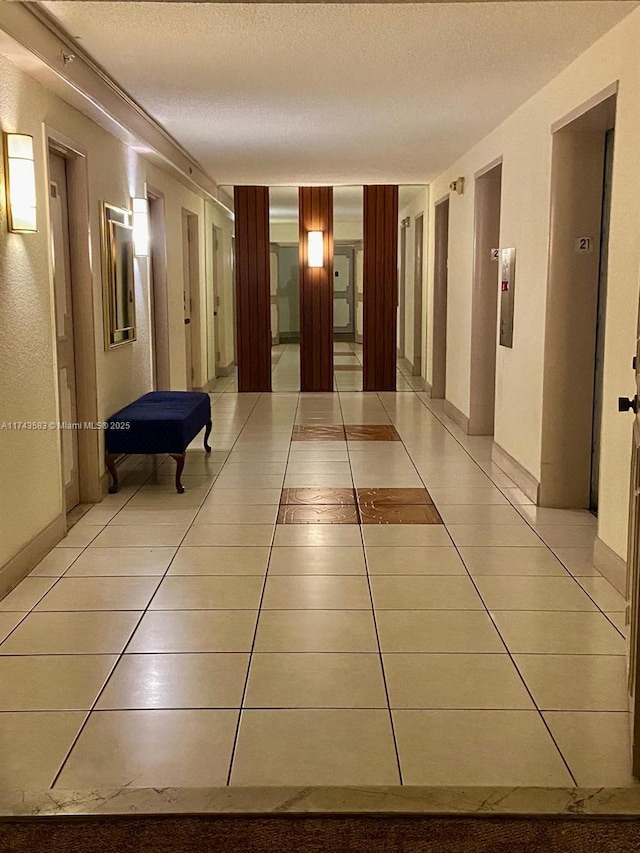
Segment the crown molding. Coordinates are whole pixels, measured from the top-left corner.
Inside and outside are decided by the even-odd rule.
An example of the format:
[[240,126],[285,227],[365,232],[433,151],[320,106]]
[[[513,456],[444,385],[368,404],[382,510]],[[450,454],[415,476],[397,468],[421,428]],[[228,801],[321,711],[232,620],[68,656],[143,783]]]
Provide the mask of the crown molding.
[[216,204],[229,216],[233,218],[233,211],[219,199],[218,184],[187,151],[157,122],[96,62],[76,42],[38,2],[0,2],[0,30],[28,52],[55,78],[57,93],[98,123],[101,116],[107,119],[107,128],[135,150],[164,166],[184,183]]

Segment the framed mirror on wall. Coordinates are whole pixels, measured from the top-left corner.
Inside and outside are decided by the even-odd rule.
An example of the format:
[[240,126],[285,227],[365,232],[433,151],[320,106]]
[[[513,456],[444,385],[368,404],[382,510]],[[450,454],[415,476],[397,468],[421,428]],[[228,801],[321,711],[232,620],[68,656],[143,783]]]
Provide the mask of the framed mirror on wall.
[[132,220],[132,211],[103,202],[101,208],[102,265],[103,285],[103,298],[105,341],[105,349],[111,349],[136,340],[135,313],[134,247]]

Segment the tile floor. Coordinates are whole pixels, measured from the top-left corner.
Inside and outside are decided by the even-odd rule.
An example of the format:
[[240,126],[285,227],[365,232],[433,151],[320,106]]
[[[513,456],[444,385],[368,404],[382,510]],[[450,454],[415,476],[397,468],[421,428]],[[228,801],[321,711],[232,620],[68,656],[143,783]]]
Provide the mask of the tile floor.
[[[205,456],[198,438],[187,456],[183,496],[173,490],[173,460],[143,460],[124,480],[121,490],[87,512],[68,535],[0,605],[0,785],[4,787],[212,786],[222,785],[630,785],[623,599],[590,564],[596,522],[588,513],[537,509],[491,461],[491,439],[464,436],[423,393],[411,390],[412,377],[401,377],[398,393],[358,394],[359,371],[337,371],[335,394],[297,394],[297,348],[274,348],[274,395],[237,395],[231,378],[213,394],[213,454]],[[350,513],[350,523],[316,523],[309,517],[278,524],[279,512],[327,509]],[[337,344],[337,358],[359,362],[357,346]],[[412,523],[392,523],[397,506],[411,508]],[[426,508],[440,514],[434,524],[413,516]]]

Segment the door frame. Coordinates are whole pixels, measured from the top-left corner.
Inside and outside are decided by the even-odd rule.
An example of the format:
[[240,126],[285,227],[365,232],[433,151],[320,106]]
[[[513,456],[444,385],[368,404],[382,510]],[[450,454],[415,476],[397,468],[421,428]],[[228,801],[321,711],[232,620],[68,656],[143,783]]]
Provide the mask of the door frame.
[[[89,189],[87,151],[73,139],[49,126],[44,126],[46,185],[50,185],[49,149],[66,159],[70,258],[74,345],[76,356],[76,398],[78,423],[100,423],[97,388],[96,335],[94,305],[94,281],[92,265]],[[98,503],[103,497],[102,483],[104,467],[104,438],[100,429],[79,429],[78,434],[78,469],[80,503]],[[52,337],[55,367],[54,385],[57,411],[59,411],[60,397],[57,375],[56,330],[54,321],[52,328]],[[49,291],[52,306],[55,300],[52,250],[49,239]],[[65,507],[64,480],[61,454],[59,471],[61,506]],[[48,192],[46,198],[46,217],[49,234],[51,218]]]
[[149,213],[150,244],[149,265],[150,289],[150,322],[152,353],[153,387],[157,390],[169,390],[171,386],[170,375],[170,349],[167,271],[167,255],[165,209],[165,198],[163,193],[147,185],[146,190]]
[[492,258],[491,251],[500,247],[502,194],[502,157],[498,157],[474,174],[473,276],[471,318],[470,389],[468,434],[493,436],[495,424],[495,397],[497,366],[498,332],[498,283],[499,263],[497,258]]
[[[448,194],[434,203],[434,292],[433,296],[432,369],[431,398],[444,399],[446,394],[447,352],[447,324],[448,320],[447,303],[448,277],[448,252],[450,211],[449,206],[450,196]],[[438,232],[442,228],[442,235]]]
[[406,292],[407,231],[411,226],[411,217],[407,217],[401,221],[400,227],[399,262],[398,301],[398,335],[397,354],[399,359],[405,358],[406,322],[405,312]]
[[201,387],[202,371],[201,313],[200,296],[199,231],[199,215],[183,207],[182,217],[183,283],[183,294],[187,287],[190,302],[188,315],[190,328],[190,364],[188,364],[185,332],[185,376],[187,391]]
[[[425,212],[421,211],[413,217],[414,237],[413,314],[413,332],[412,375],[420,377],[422,370],[423,334],[424,327],[423,318],[424,259],[425,255],[424,247],[425,233]],[[420,241],[418,237],[418,224],[420,220]]]
[[350,316],[352,321],[349,328],[336,330],[335,321],[333,331],[335,342],[336,334],[341,338],[347,336],[351,337],[355,340],[355,331],[356,327],[355,316],[355,248],[353,243],[349,241],[334,241],[334,255],[341,254],[349,257],[349,282],[347,290]]

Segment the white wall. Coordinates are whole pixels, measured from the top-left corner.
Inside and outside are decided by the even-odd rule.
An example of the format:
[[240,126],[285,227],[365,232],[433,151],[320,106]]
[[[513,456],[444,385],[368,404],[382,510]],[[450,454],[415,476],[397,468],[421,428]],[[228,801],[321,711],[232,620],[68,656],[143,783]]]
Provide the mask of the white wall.
[[[635,11],[584,53],[565,70],[431,184],[431,206],[448,193],[448,184],[458,176],[467,178],[464,195],[450,194],[447,399],[465,414],[469,415],[470,333],[473,244],[474,173],[503,156],[501,228],[501,247],[517,247],[513,349],[498,348],[497,369],[495,440],[536,478],[540,478],[543,353],[548,251],[552,125],[619,80],[610,236],[599,520],[599,537],[622,558],[626,552],[631,417],[616,413],[616,396],[633,394],[633,375],[630,368],[634,345],[638,299],[640,201],[640,10]],[[433,299],[433,217],[430,217],[428,279],[429,305]],[[428,346],[426,380],[431,380],[432,352]]]
[[[166,214],[171,377],[174,388],[185,388],[185,365],[182,290],[182,250],[181,219],[183,207],[199,216],[200,228],[200,277],[203,297],[206,279],[204,263],[204,200],[117,140],[0,55],[0,128],[7,132],[22,132],[34,135],[38,202],[38,233],[24,235],[7,233],[3,167],[0,163],[0,421],[58,421],[53,289],[49,255],[50,240],[46,203],[48,194],[45,126],[65,135],[87,152],[92,275],[86,286],[93,289],[98,412],[100,420],[152,388],[149,289],[146,260],[136,259],[136,307],[137,341],[110,351],[104,350],[100,238],[100,200],[129,209],[131,197],[144,194],[145,181],[164,194]],[[60,435],[54,430],[38,431],[0,431],[0,567],[62,513]],[[206,339],[201,337],[201,364],[206,365]]]

